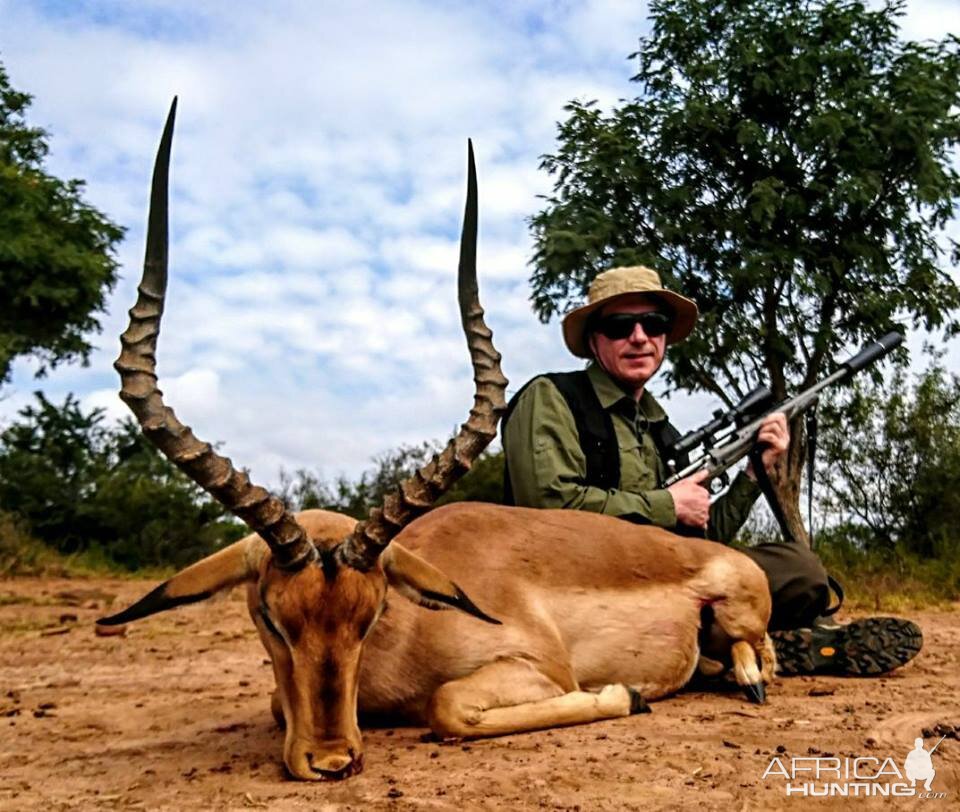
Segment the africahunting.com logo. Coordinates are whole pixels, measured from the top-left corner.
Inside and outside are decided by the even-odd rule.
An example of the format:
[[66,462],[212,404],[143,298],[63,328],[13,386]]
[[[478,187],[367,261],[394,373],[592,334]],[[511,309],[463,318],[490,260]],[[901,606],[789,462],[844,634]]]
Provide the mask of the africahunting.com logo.
[[784,791],[787,796],[827,797],[832,796],[865,797],[885,796],[896,797],[914,797],[922,799],[944,799],[947,793],[935,791],[932,785],[937,773],[932,758],[945,736],[928,751],[924,746],[924,740],[919,737],[901,765],[895,758],[860,757],[853,758],[823,757],[797,757],[775,756],[762,776],[764,780],[785,779]]

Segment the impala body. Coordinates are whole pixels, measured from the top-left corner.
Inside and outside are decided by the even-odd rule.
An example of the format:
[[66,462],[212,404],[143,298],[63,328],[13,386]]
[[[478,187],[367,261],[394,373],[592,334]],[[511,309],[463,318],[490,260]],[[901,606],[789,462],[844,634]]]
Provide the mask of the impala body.
[[294,514],[177,419],[157,387],[156,350],[167,282],[167,182],[175,104],[164,131],[154,171],[144,273],[116,366],[122,378],[121,395],[153,443],[194,480],[249,525],[253,534],[183,570],[127,609],[100,623],[126,623],[246,583],[249,610],[273,665],[276,682],[273,711],[285,728],[284,761],[291,776],[311,780],[347,777],[363,768],[358,709],[399,714],[425,722],[444,737],[485,736],[614,717],[645,709],[644,701],[674,692],[687,681],[698,662],[701,616],[711,617],[710,656],[732,660],[737,681],[761,700],[763,679],[772,675],[772,650],[764,643],[771,602],[763,574],[749,559],[734,550],[593,514],[462,504],[427,513],[434,500],[462,475],[495,435],[507,385],[478,301],[475,263],[477,218],[476,181],[471,148],[458,282],[459,308],[474,371],[475,396],[469,419],[441,453],[409,479],[363,522],[323,510]]
[[775,663],[765,633],[771,602],[762,570],[741,553],[715,543],[682,538],[653,526],[636,526],[611,517],[578,511],[540,510],[462,502],[437,509],[408,526],[394,541],[443,571],[503,625],[493,626],[461,613],[426,613],[403,601],[392,601],[364,644],[359,699],[362,712],[397,713],[427,724],[441,737],[485,736],[624,715],[681,688],[689,681],[700,659],[701,613],[709,606],[714,634],[706,654],[711,660],[728,660],[737,641],[747,641],[744,649],[734,648],[734,666],[744,687],[761,685],[755,657],[760,656],[769,680]]

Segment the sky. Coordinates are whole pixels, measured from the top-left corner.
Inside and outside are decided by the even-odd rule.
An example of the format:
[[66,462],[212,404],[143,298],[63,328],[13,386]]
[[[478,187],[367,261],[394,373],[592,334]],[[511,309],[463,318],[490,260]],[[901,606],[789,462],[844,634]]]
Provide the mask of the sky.
[[[635,93],[627,55],[648,30],[646,3],[620,0],[529,0],[462,2],[418,0],[331,2],[192,0],[0,0],[0,57],[15,88],[34,95],[28,123],[48,129],[51,151],[45,168],[56,176],[86,179],[86,200],[128,230],[117,255],[121,268],[89,366],[65,365],[38,381],[31,360],[17,361],[12,382],[0,394],[0,427],[42,391],[57,403],[72,391],[86,408],[101,407],[111,419],[127,415],[112,366],[141,269],[150,171],[171,97],[180,96],[171,172],[170,283],[157,361],[161,387],[180,418],[264,484],[276,484],[280,470],[309,469],[326,478],[359,476],[374,456],[401,445],[446,439],[467,415],[474,389],[456,307],[455,274],[465,189],[466,139],[473,138],[479,175],[480,225],[478,261],[480,292],[512,392],[538,372],[577,367],[562,345],[558,320],[541,325],[529,305],[530,218],[553,183],[537,163],[556,147],[556,125],[570,99],[595,99],[606,109]],[[954,0],[911,0],[902,33],[916,39],[960,32],[960,5]],[[668,406],[675,423],[685,430],[705,421],[715,403],[708,397],[676,396]]]

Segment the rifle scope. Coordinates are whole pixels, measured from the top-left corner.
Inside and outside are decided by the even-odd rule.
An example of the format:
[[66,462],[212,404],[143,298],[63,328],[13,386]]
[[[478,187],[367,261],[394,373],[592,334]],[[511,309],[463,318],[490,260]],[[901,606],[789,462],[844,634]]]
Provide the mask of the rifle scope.
[[760,386],[750,392],[737,404],[726,412],[719,410],[715,411],[713,419],[704,425],[682,436],[672,447],[674,456],[679,456],[706,443],[718,432],[732,425],[739,428],[773,403],[774,395],[767,386]]

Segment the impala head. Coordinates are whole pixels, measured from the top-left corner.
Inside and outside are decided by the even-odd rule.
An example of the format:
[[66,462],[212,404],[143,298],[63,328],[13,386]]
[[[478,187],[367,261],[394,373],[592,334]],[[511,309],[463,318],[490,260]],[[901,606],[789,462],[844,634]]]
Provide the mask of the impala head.
[[461,247],[458,289],[462,320],[474,369],[475,401],[468,421],[440,454],[408,480],[363,522],[319,510],[292,515],[280,501],[193,434],[163,402],[155,371],[155,352],[167,281],[167,185],[176,103],[174,99],[159,148],[153,178],[144,271],[116,367],[122,378],[121,397],[136,415],[146,436],[173,462],[248,525],[255,533],[182,571],[124,611],[98,622],[106,624],[124,623],[177,606],[206,599],[221,590],[246,582],[250,612],[272,659],[286,733],[283,759],[292,776],[312,780],[347,777],[362,769],[362,745],[357,720],[357,693],[362,642],[384,609],[388,582],[406,597],[430,609],[455,608],[495,624],[436,568],[390,541],[406,524],[429,509],[436,498],[460,477],[495,435],[507,385],[478,301],[475,264],[477,212],[475,167],[469,147],[468,190]]

